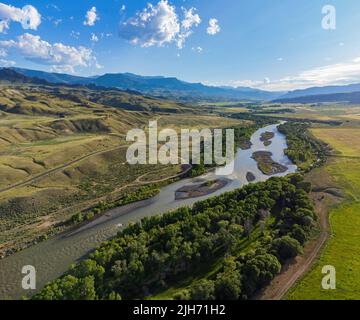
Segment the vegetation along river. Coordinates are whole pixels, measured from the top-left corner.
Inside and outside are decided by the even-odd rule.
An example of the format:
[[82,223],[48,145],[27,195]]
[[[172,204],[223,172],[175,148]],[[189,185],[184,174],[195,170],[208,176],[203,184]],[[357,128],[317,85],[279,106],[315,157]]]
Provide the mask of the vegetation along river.
[[[259,170],[256,161],[251,157],[255,151],[270,151],[274,161],[288,167],[287,171],[274,176],[284,176],[290,173],[294,173],[297,169],[283,152],[287,145],[285,136],[279,132],[276,124],[260,129],[251,136],[252,147],[248,150],[238,150],[234,163],[234,171],[228,176],[228,167],[223,168],[217,172],[217,177],[213,172],[200,177],[189,179],[185,179],[162,188],[161,192],[155,197],[149,200],[110,210],[106,214],[92,222],[74,231],[54,237],[8,257],[0,261],[0,299],[17,299],[36,292],[23,291],[21,283],[24,275],[20,274],[24,265],[33,265],[36,270],[37,290],[41,289],[46,283],[58,277],[68,270],[69,266],[85,256],[103,241],[115,236],[117,232],[131,222],[137,221],[144,217],[158,214],[186,205],[190,206],[196,202],[240,187],[248,183],[247,177],[250,171],[255,178],[254,182],[263,181],[270,178]],[[231,181],[222,188],[214,193],[202,197],[180,200],[175,200],[175,193],[180,188],[208,180],[219,179],[219,174]],[[266,132],[273,132],[274,136],[270,145],[266,146],[260,137]]]

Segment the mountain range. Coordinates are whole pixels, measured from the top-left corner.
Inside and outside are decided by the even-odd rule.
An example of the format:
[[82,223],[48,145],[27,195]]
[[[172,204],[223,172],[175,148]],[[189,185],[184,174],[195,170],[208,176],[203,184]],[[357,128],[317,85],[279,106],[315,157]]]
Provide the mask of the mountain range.
[[146,95],[158,97],[163,97],[183,102],[209,101],[264,101],[296,103],[335,102],[340,101],[344,101],[352,103],[357,103],[360,90],[360,84],[353,84],[340,86],[335,86],[313,87],[305,89],[286,92],[273,92],[246,87],[224,87],[208,86],[201,83],[191,83],[180,80],[174,77],[152,76],[142,76],[130,73],[121,73],[107,74],[91,77],[83,77],[60,73],[53,73],[41,71],[18,68],[2,68],[8,72],[2,73],[2,77],[8,77],[9,82],[14,75],[9,73],[10,70],[24,76],[32,78],[36,82],[46,81],[50,83],[73,85],[91,85],[137,92]]
[[17,68],[10,69],[29,77],[34,77],[45,80],[51,83],[93,85],[105,87],[112,87],[124,90],[128,90],[137,91],[143,94],[155,96],[164,96],[167,98],[183,101],[220,101],[259,100],[272,100],[277,98],[284,94],[283,92],[271,92],[245,87],[232,88],[224,87],[207,86],[200,83],[191,83],[180,80],[174,77],[152,76],[141,76],[130,73],[105,74],[100,76],[92,77],[82,77],[66,74],[45,72],[41,71]]

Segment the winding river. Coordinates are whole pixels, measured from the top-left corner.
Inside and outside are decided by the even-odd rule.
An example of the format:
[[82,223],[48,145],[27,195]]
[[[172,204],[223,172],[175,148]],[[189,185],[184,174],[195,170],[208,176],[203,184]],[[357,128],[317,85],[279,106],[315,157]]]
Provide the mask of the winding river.
[[[18,299],[30,293],[22,289],[22,268],[26,265],[33,265],[36,269],[37,290],[41,289],[46,283],[60,276],[68,270],[69,266],[85,256],[102,242],[114,236],[122,228],[131,222],[137,221],[144,217],[159,214],[186,205],[190,206],[196,202],[240,187],[248,183],[246,176],[249,171],[256,177],[255,182],[264,181],[269,178],[258,169],[256,161],[252,158],[252,154],[257,151],[270,151],[274,160],[288,168],[286,172],[274,176],[284,176],[290,173],[294,173],[297,169],[283,152],[287,145],[285,136],[278,131],[277,124],[262,128],[255,132],[251,138],[252,146],[249,150],[238,150],[234,163],[234,170],[230,175],[226,175],[229,168],[225,167],[219,170],[216,175],[212,172],[196,178],[182,180],[162,188],[161,192],[155,197],[149,200],[113,209],[98,219],[74,231],[60,235],[26,249],[0,261],[0,300],[9,299]],[[175,200],[175,192],[181,187],[220,177],[219,174],[231,181],[226,186],[214,193],[201,197],[183,200]],[[263,132],[273,132],[275,135],[270,146],[266,147],[260,139]]]

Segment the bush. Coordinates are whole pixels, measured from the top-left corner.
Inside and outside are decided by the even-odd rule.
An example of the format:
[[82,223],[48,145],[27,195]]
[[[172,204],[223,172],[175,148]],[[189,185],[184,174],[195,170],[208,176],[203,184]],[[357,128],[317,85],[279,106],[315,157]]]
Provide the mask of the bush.
[[289,236],[284,236],[284,237],[276,239],[273,241],[272,248],[274,250],[275,254],[280,260],[284,262],[288,259],[296,257],[296,256],[302,252],[302,249],[300,244],[299,241],[298,241],[294,239]]
[[191,300],[214,300],[215,298],[215,286],[213,281],[207,280],[204,279],[192,286],[190,292]]

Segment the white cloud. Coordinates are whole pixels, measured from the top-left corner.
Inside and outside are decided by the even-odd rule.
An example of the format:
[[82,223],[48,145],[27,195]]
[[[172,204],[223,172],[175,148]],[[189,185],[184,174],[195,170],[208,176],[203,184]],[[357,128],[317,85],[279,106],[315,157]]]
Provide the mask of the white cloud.
[[0,67],[4,67],[6,68],[14,66],[16,63],[15,61],[3,59],[0,59]]
[[127,10],[126,9],[126,5],[122,4],[124,5],[122,5],[120,10],[123,11]]
[[295,75],[283,77],[279,79],[270,81],[252,80],[233,80],[222,84],[230,85],[235,87],[240,86],[244,86],[255,87],[261,89],[273,91],[285,91],[299,89],[303,89],[316,86],[341,85],[360,82],[360,56],[350,61],[318,67],[303,71]]
[[202,53],[203,52],[203,48],[199,46],[195,48],[194,46],[192,49],[193,51],[197,51],[198,53]]
[[75,32],[77,31],[72,30],[70,34],[70,37],[72,37],[76,39],[79,39],[80,35],[80,32]]
[[53,70],[66,70],[66,72],[74,72],[74,67],[89,67],[97,64],[96,58],[93,54],[92,50],[81,46],[77,47],[68,46],[61,43],[50,44],[50,43],[41,39],[40,36],[36,36],[31,34],[26,33],[19,36],[16,41],[12,40],[4,41],[0,41],[0,49],[6,52],[11,51],[21,55],[28,60],[39,64],[51,66]]
[[220,32],[221,30],[221,29],[218,23],[218,20],[214,18],[213,18],[209,20],[209,25],[207,29],[207,33],[210,35],[214,35]]
[[201,19],[199,15],[197,14],[195,14],[196,8],[191,8],[188,10],[184,8],[183,7],[184,17],[184,18],[181,23],[182,27],[186,30],[188,30],[195,26],[197,27],[201,22]]
[[280,62],[284,61],[284,58],[280,57],[276,60]]
[[0,49],[0,57],[6,57],[7,55],[7,53],[5,49],[1,48]]
[[90,40],[93,42],[98,42],[99,40],[98,36],[96,34],[92,33],[91,36]]
[[61,19],[55,19],[53,22],[55,26],[57,26],[61,24],[63,20]]
[[263,82],[265,83],[263,84],[267,84],[271,83],[271,82],[270,78],[266,77],[265,77]]
[[0,33],[2,33],[9,29],[11,22],[17,22],[21,24],[23,29],[28,29],[37,30],[37,28],[41,23],[41,16],[35,7],[28,5],[24,6],[22,9],[9,5],[3,4],[5,3],[0,3]]
[[144,47],[158,46],[160,47],[170,43],[175,43],[180,50],[184,45],[187,38],[193,33],[192,28],[197,26],[201,23],[201,19],[199,15],[195,13],[196,9],[192,8],[188,10],[183,8],[184,17],[181,21],[176,11],[176,7],[169,4],[168,0],[160,0],[156,5],[148,4],[146,8],[139,12],[133,17],[125,21],[120,23],[119,34],[124,39],[129,40],[132,44]]
[[96,21],[100,20],[98,16],[96,7],[93,7],[89,10],[88,10],[85,17],[86,17],[86,19],[83,23],[84,25],[89,26],[94,26],[96,22]]

